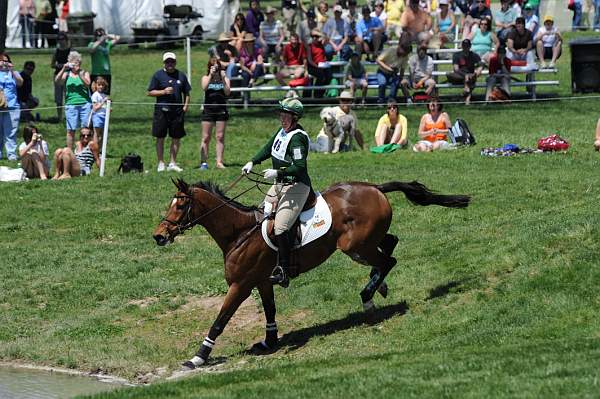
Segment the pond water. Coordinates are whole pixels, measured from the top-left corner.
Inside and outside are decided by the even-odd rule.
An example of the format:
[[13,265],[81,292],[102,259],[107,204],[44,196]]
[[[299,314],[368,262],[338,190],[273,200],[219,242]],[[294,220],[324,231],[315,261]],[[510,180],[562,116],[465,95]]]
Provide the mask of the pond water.
[[77,395],[92,394],[111,390],[120,387],[120,385],[103,382],[91,377],[73,376],[60,373],[5,367],[0,367],[0,399],[33,399],[70,398]]

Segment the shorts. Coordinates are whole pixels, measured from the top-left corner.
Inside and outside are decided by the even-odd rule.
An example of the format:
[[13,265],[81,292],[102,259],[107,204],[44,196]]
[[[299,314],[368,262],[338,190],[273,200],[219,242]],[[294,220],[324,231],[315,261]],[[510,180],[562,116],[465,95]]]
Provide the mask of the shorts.
[[368,85],[368,83],[366,79],[360,78],[354,78],[346,80],[345,85],[347,88],[351,87],[351,83],[354,83],[354,87],[356,88],[369,86]]
[[90,123],[91,102],[79,105],[65,105],[66,127],[68,131],[74,131],[82,127],[88,127]]
[[204,122],[213,122],[228,121],[229,117],[229,115],[227,111],[219,113],[209,113],[203,112],[201,116],[201,120]]
[[103,113],[92,113],[92,123],[94,128],[103,128],[105,124],[106,113],[102,112]]
[[[413,148],[413,151],[416,151],[415,148],[418,145],[423,145],[427,146],[430,150],[433,148],[433,143],[429,141],[425,140],[421,140],[417,142]],[[449,142],[441,140],[437,140],[436,143],[440,143],[439,146],[439,150],[445,150],[450,148]]]
[[[544,60],[551,60],[553,56],[553,47],[544,47],[544,52],[543,54]],[[560,53],[558,58],[560,58]]]
[[167,107],[165,111],[163,107],[157,107],[154,112],[152,130],[152,135],[157,138],[165,138],[168,132],[169,137],[176,139],[183,138],[186,134],[184,127],[184,118],[185,114],[182,108],[170,109]]

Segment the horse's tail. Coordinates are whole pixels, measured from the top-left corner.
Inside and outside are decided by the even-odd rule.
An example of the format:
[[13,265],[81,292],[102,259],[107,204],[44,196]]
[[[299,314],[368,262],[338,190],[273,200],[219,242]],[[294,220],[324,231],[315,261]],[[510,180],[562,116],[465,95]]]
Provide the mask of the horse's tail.
[[470,201],[470,196],[464,195],[445,195],[433,193],[424,185],[416,181],[408,182],[401,182],[395,181],[382,184],[376,186],[381,192],[386,193],[396,191],[402,191],[411,203],[424,206],[431,205],[438,205],[446,207],[459,208],[464,208],[468,206]]

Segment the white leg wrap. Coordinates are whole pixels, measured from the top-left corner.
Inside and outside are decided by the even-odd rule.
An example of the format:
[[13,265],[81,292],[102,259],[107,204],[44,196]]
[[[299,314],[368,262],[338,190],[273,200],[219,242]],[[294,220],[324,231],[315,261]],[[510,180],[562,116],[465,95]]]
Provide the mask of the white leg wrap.
[[212,349],[214,347],[215,343],[216,342],[212,340],[207,337],[206,337],[203,342],[203,345],[208,347]]
[[277,324],[275,323],[267,323],[266,326],[266,331],[277,331]]

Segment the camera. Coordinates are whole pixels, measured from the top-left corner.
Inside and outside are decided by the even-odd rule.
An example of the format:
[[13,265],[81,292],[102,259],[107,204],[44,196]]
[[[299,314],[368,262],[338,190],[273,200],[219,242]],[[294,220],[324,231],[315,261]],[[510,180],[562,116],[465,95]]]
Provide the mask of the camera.
[[73,63],[69,63],[65,64],[65,71],[69,72],[70,71],[71,71],[73,67]]
[[37,142],[41,142],[43,139],[43,138],[42,134],[38,133],[37,132],[36,140]]

